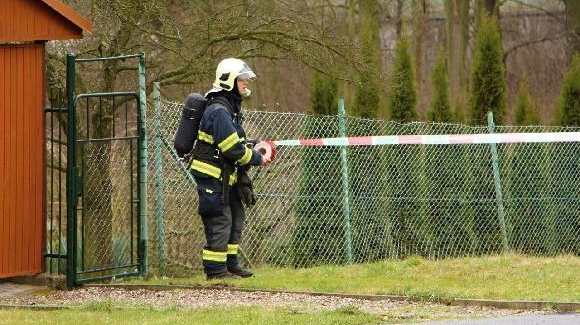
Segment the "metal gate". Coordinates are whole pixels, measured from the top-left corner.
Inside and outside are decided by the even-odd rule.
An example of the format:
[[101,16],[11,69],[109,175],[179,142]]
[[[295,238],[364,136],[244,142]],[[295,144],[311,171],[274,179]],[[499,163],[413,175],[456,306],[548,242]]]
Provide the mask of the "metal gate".
[[[67,188],[67,284],[69,288],[79,284],[132,276],[147,274],[147,224],[146,215],[147,151],[145,123],[146,117],[144,54],[92,59],[80,59],[70,53],[67,58],[67,91],[68,111]],[[76,65],[87,62],[122,60],[123,64],[134,58],[138,58],[138,87],[137,91],[98,93],[77,93],[75,87]]]

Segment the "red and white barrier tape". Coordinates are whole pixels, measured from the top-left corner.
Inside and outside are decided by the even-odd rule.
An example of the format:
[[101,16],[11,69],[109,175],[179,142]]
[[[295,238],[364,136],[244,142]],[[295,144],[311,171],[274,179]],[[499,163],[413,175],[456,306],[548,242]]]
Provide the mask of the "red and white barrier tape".
[[436,135],[404,135],[382,136],[345,137],[331,138],[306,139],[292,140],[284,140],[272,141],[277,146],[365,146],[388,145],[441,145],[464,144],[480,144],[503,143],[542,143],[565,142],[580,142],[580,132],[554,132],[550,133],[502,133],[480,134],[458,134]]
[[276,156],[276,150],[272,141],[260,141],[252,148],[257,151],[261,154],[261,155],[266,157],[271,160],[274,160]]

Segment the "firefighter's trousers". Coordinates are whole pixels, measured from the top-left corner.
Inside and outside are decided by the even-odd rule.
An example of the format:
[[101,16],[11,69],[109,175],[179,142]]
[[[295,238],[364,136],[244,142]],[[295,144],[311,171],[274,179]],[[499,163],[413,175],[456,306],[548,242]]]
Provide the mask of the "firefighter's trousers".
[[235,187],[228,186],[229,191],[228,195],[222,196],[222,182],[216,178],[210,177],[207,178],[195,177],[198,186],[199,202],[199,213],[203,221],[206,239],[206,243],[203,248],[202,256],[204,272],[209,275],[223,273],[229,269],[238,267],[238,248],[245,222],[245,210],[240,198]]

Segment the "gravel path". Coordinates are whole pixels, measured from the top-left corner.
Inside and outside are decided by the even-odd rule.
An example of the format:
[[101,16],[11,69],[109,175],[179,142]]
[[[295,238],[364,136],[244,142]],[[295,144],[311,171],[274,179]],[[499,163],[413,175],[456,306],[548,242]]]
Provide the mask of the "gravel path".
[[423,303],[383,300],[379,301],[331,296],[290,293],[235,291],[224,289],[206,289],[194,288],[165,290],[133,289],[114,287],[83,287],[70,291],[48,291],[0,299],[0,304],[7,305],[34,306],[76,306],[80,304],[104,302],[110,302],[116,305],[130,307],[144,307],[161,309],[170,308],[188,309],[209,307],[242,306],[259,306],[267,308],[285,307],[303,311],[314,311],[331,310],[343,307],[356,308],[365,312],[382,315],[386,315],[390,318],[422,320],[437,319],[459,319],[489,317],[501,317],[519,315],[536,315],[548,313],[543,311],[517,310],[507,310],[477,307],[446,306],[434,303]]

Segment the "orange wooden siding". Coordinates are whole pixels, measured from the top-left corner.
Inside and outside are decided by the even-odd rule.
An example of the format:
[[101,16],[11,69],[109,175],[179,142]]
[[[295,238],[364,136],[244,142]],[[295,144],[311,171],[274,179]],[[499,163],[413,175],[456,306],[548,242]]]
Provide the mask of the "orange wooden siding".
[[52,0],[0,0],[0,43],[4,42],[21,41],[36,41],[65,39],[82,38],[82,31],[84,29],[90,32],[92,25],[85,19],[58,1]]
[[0,45],[0,278],[20,275],[41,273],[42,269],[42,262],[44,231],[44,154],[44,112],[43,108],[44,87],[43,80],[44,44],[16,45]]

